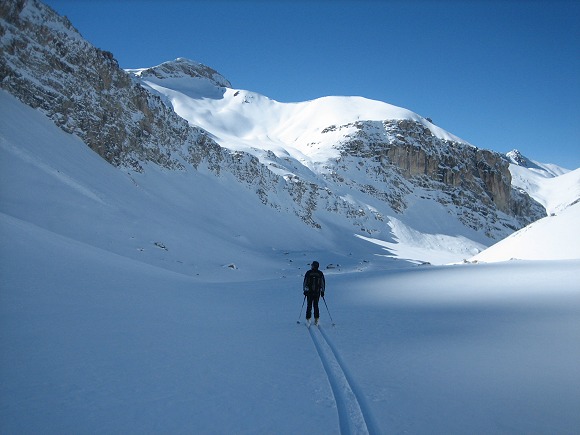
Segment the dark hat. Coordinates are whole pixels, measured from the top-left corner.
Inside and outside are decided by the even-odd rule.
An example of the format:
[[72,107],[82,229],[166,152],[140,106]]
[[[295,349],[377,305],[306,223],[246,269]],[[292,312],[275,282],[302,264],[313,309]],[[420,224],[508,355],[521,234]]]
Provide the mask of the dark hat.
[[313,268],[318,269],[319,267],[319,262],[317,261],[313,261],[311,265]]

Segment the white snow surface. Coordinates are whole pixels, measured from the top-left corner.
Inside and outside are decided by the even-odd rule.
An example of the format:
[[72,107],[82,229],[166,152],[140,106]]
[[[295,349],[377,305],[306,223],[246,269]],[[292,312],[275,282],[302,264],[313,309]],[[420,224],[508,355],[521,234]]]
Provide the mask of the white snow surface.
[[496,262],[516,259],[529,260],[549,260],[580,259],[580,231],[578,227],[580,223],[580,201],[556,214],[539,220],[514,233],[471,258],[470,261]]
[[[349,233],[314,230],[263,206],[254,195],[230,180],[195,171],[172,172],[148,167],[144,174],[128,174],[110,166],[78,139],[56,128],[47,118],[0,90],[0,396],[0,433],[114,433],[295,434],[311,430],[321,433],[576,433],[580,424],[580,302],[579,257],[562,261],[540,239],[535,250],[545,252],[545,260],[442,266],[414,266],[391,257],[385,247],[366,242]],[[326,306],[321,303],[321,328],[305,328],[301,278],[314,258],[322,264],[327,279]],[[549,235],[557,228],[577,235],[578,204],[537,223]],[[403,229],[392,219],[394,235],[411,246],[427,248],[438,239]],[[273,141],[293,139],[282,125]],[[248,137],[256,138],[261,126],[250,124]],[[277,112],[288,123],[299,121]],[[230,105],[240,98],[228,95]]]
[[509,167],[512,178],[512,185],[527,192],[534,199],[545,207],[548,215],[555,214],[573,204],[580,199],[580,168],[572,171],[553,164],[546,164],[532,160],[524,156],[517,150],[514,150],[506,154],[511,163]]

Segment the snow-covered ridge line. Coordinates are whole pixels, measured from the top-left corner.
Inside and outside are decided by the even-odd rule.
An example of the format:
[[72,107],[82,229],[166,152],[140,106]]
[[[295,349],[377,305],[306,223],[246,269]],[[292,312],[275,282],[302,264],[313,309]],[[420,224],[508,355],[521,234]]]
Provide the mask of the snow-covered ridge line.
[[532,160],[525,156],[518,150],[515,149],[505,154],[509,161],[514,165],[529,169],[529,170],[537,173],[547,178],[559,176],[571,171],[570,170],[554,164],[542,163]]
[[[453,211],[464,223],[474,229],[482,227],[480,211],[471,206],[481,200],[491,209],[486,213],[495,222],[485,231],[486,237],[500,238],[510,231],[545,215],[541,207],[510,187],[507,161],[498,153],[479,149],[433,124],[427,119],[409,110],[379,101],[358,97],[331,96],[298,103],[281,103],[254,92],[223,86],[198,72],[195,68],[207,69],[196,62],[179,59],[153,68],[132,70],[137,80],[163,99],[180,116],[194,126],[203,128],[222,146],[234,151],[243,151],[256,157],[259,162],[284,179],[305,181],[348,199],[353,191],[368,192],[388,203],[389,207],[402,214],[408,206],[407,195],[411,196],[425,185],[425,178],[429,179],[430,190],[447,190],[450,199],[436,199],[446,204],[453,202],[464,210]],[[382,215],[390,215],[391,211],[371,204],[357,192],[353,203],[366,216],[365,210],[377,210],[370,214],[380,221]],[[369,234],[383,232],[365,218],[363,231]],[[466,188],[473,199],[458,200]],[[313,198],[311,205],[319,210],[321,201]],[[494,216],[499,211],[511,217]],[[358,176],[362,168],[367,176]],[[347,185],[351,191],[342,193]]]
[[[219,137],[238,137],[241,126],[237,123],[244,123],[243,129],[252,133],[246,135],[247,139],[258,139],[265,136],[274,142],[279,141],[288,146],[308,133],[312,133],[333,126],[339,126],[359,121],[411,120],[421,124],[431,131],[433,135],[441,139],[462,143],[468,143],[460,138],[435,125],[429,120],[409,110],[380,101],[354,96],[329,96],[303,102],[287,103],[278,102],[260,94],[245,90],[231,88],[229,81],[207,66],[187,59],[179,58],[154,67],[127,70],[169,98],[178,114],[192,123],[200,126]],[[243,117],[234,120],[228,116],[230,111],[239,111],[239,105],[251,103],[251,107],[242,109]],[[219,97],[206,98],[208,85],[230,88],[213,94]],[[290,126],[293,131],[293,138],[283,134]],[[210,77],[205,71],[212,70],[215,74]],[[220,76],[219,80],[215,80],[215,75]]]

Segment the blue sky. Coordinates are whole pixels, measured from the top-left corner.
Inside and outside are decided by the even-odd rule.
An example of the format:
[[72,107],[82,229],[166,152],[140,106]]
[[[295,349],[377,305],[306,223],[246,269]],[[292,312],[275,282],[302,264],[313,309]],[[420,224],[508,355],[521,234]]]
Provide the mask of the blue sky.
[[208,65],[222,74],[237,88],[255,91],[281,102],[303,101],[329,95],[357,95],[398,105],[430,118],[439,126],[479,147],[504,152],[516,148],[532,159],[573,169],[580,166],[580,1],[442,0],[401,1],[359,0],[164,0],[43,0],[61,15],[66,15],[85,38],[98,47],[112,52],[123,68],[150,67],[182,56]]

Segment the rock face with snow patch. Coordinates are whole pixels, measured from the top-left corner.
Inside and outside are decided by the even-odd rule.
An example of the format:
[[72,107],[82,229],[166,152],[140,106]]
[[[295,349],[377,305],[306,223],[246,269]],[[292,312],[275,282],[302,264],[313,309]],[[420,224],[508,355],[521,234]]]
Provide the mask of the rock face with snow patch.
[[[382,122],[357,122],[351,125],[357,128],[355,132],[347,135],[340,147],[342,164],[337,165],[336,178],[343,181],[349,176],[342,170],[353,165],[343,163],[359,159],[358,166],[364,168],[369,178],[382,182],[357,186],[362,190],[383,197],[396,211],[403,212],[407,205],[405,194],[422,189],[426,195],[455,211],[458,219],[471,228],[486,228],[490,236],[503,228],[517,229],[545,216],[545,210],[524,192],[512,188],[508,162],[501,154],[477,148],[465,143],[438,138],[420,123],[410,120],[387,120]],[[400,187],[398,189],[376,190],[379,185]]]
[[166,62],[156,67],[137,70],[131,70],[137,74],[141,78],[154,77],[161,79],[188,77],[206,79],[215,86],[220,87],[231,87],[231,83],[215,70],[205,65],[183,58],[179,58],[172,62]]

